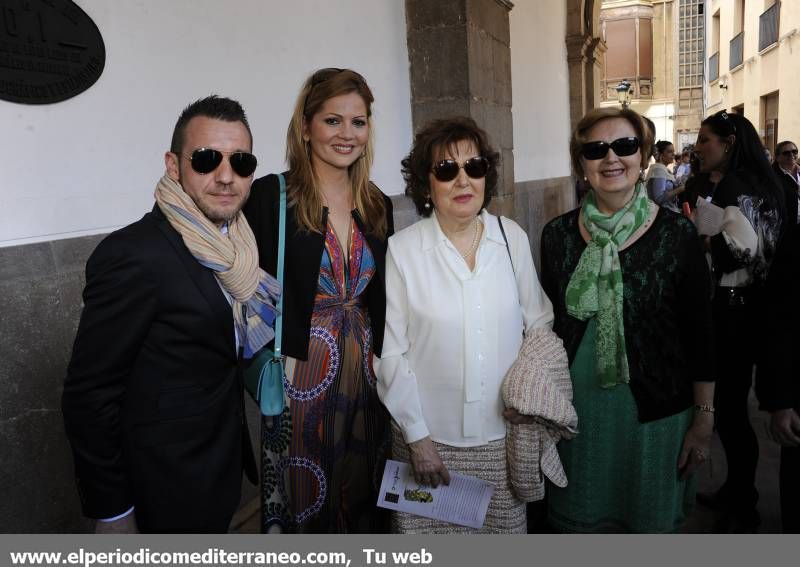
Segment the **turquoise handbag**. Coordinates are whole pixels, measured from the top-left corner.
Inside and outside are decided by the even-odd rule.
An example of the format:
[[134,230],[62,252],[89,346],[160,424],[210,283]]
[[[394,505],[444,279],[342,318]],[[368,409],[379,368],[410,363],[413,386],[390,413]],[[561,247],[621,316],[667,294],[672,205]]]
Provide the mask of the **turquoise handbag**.
[[[277,306],[278,312],[275,322],[275,336],[273,349],[265,348],[258,352],[244,371],[245,388],[259,406],[262,416],[277,416],[282,414],[285,406],[284,384],[285,376],[284,358],[281,354],[283,303],[283,289]],[[283,174],[278,174],[280,189],[280,204],[278,232],[279,236],[277,266],[277,279],[283,287],[284,279],[285,235],[286,219],[286,189],[285,180]]]

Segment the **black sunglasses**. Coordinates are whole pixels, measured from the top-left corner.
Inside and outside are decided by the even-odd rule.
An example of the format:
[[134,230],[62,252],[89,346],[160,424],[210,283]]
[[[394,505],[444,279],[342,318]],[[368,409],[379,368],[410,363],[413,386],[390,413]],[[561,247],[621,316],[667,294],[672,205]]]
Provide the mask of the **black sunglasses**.
[[440,161],[433,165],[432,172],[437,180],[443,182],[451,181],[457,177],[460,169],[463,168],[465,172],[470,178],[477,179],[485,177],[489,169],[489,163],[488,159],[482,156],[477,156],[466,160],[461,164],[452,159],[447,159]]
[[245,152],[223,152],[208,148],[200,148],[193,151],[190,156],[185,156],[190,160],[192,168],[195,172],[205,175],[212,172],[217,169],[222,162],[223,156],[228,156],[229,162],[232,169],[235,173],[241,177],[248,177],[253,174],[257,166],[257,159],[253,154]]
[[791,155],[796,156],[798,155],[798,149],[793,149],[795,150],[785,150],[779,153],[782,155],[787,156]]
[[636,153],[640,146],[640,140],[636,137],[621,137],[609,143],[602,141],[595,141],[582,144],[581,152],[583,157],[588,160],[595,160],[604,158],[607,154],[610,147],[618,157],[623,157],[632,155]]

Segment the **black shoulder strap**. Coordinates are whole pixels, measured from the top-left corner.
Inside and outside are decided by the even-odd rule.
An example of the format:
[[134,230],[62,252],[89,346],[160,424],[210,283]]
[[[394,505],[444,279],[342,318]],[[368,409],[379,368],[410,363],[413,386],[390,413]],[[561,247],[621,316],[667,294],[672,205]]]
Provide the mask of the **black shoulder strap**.
[[513,271],[515,272],[513,261],[511,254],[509,245],[503,225],[500,216],[498,215],[497,219],[506,247]]

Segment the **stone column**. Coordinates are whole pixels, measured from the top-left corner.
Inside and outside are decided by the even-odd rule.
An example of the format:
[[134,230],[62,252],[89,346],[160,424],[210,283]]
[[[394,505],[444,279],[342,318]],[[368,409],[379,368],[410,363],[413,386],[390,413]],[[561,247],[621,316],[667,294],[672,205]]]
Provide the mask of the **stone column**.
[[492,212],[512,216],[514,211],[513,146],[513,132],[511,108],[511,69],[509,13],[514,4],[505,0],[406,0],[407,43],[409,51],[413,125],[415,132],[431,119],[459,115],[471,116],[488,133],[492,144],[501,154],[498,188],[498,194],[490,208]]
[[570,95],[570,115],[572,129],[585,113],[599,104],[601,100],[595,100],[595,94],[601,92],[601,86],[603,55],[607,49],[605,43],[598,37],[593,37],[589,34],[573,34],[566,37]]
[[607,49],[605,42],[598,37],[594,37],[588,45],[586,50],[587,68],[587,110],[591,109],[599,105],[602,100],[595,100],[595,96],[599,95],[603,87],[601,86],[603,75],[603,65],[604,61],[603,57]]
[[571,128],[574,129],[580,119],[585,113],[587,109],[587,81],[585,49],[587,45],[587,37],[582,34],[569,35],[566,39],[570,97],[570,118]]

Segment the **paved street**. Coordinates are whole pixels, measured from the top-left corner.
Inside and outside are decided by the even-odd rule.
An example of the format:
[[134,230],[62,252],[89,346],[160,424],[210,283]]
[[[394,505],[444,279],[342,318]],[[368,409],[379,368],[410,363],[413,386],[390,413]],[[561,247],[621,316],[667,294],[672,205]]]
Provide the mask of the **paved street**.
[[[778,479],[780,447],[768,438],[769,414],[758,411],[755,398],[751,391],[750,406],[752,423],[759,440],[760,454],[756,483],[760,497],[758,507],[762,522],[757,533],[780,533],[780,521]],[[719,440],[715,434],[712,449],[712,459],[699,474],[698,490],[702,492],[713,492],[724,482],[726,471],[724,454]],[[706,508],[698,505],[683,530],[688,533],[712,533],[714,521],[714,513]]]

